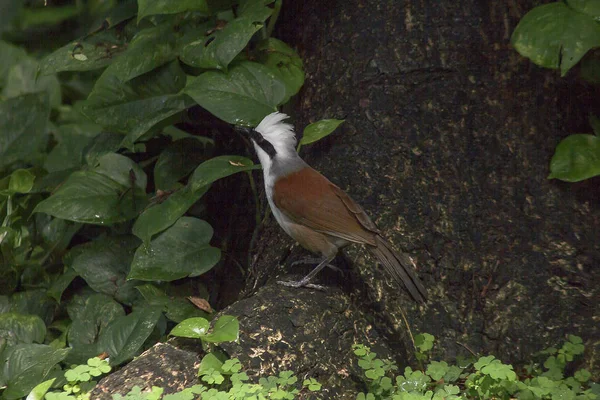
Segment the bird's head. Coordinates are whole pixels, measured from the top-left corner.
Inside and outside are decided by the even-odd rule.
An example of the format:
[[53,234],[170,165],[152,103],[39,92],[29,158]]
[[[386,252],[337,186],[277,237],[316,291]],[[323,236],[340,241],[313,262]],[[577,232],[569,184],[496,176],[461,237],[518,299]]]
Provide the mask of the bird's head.
[[256,128],[250,130],[249,134],[262,165],[271,164],[275,157],[283,159],[296,157],[296,136],[292,125],[284,122],[289,116],[283,113],[275,112],[266,116],[259,124]]

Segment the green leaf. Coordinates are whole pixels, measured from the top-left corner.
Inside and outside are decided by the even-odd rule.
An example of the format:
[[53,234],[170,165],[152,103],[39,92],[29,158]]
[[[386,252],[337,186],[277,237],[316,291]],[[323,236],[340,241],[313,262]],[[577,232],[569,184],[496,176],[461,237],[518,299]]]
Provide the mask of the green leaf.
[[485,357],[480,357],[476,363],[475,362],[474,366],[477,370],[481,370],[484,367],[492,362],[495,358],[494,356],[483,356]]
[[149,305],[161,307],[166,313],[166,317],[174,322],[178,323],[188,318],[199,317],[205,317],[207,313],[197,308],[189,301],[183,297],[170,297],[163,291],[151,284],[145,284],[136,287]]
[[213,232],[212,228],[207,222],[191,217],[182,217],[172,226],[152,241],[148,247],[142,245],[136,251],[128,279],[153,280],[171,281],[189,276],[198,276],[212,268],[220,260],[220,250],[209,245]]
[[239,336],[239,322],[237,318],[233,316],[227,315],[223,315],[217,319],[213,326],[212,332],[202,338],[203,341],[213,343],[220,343],[225,342],[234,341],[238,340]]
[[108,153],[116,153],[121,147],[120,145],[123,139],[123,136],[119,134],[108,132],[102,132],[89,141],[82,151],[83,159],[88,165],[92,166],[97,165],[97,160],[104,155]]
[[56,379],[57,378],[52,378],[41,383],[34,387],[25,400],[43,400],[45,395],[51,387]]
[[12,295],[10,300],[11,306],[10,311],[15,313],[24,314],[31,314],[39,316],[48,326],[53,321],[56,305],[52,299],[48,295],[46,291],[41,289],[39,290],[30,290],[19,292]]
[[48,290],[48,295],[54,299],[55,299],[57,303],[61,303],[61,298],[63,293],[71,283],[79,274],[70,268],[66,268],[65,272],[64,272],[57,278],[52,282],[52,284]]
[[191,80],[183,91],[190,96],[201,106],[219,118],[227,122],[238,125],[255,126],[267,115],[275,111],[280,104],[285,100],[286,92],[285,86],[268,67],[252,62],[245,61],[231,68],[228,73],[208,71]]
[[37,61],[31,58],[25,58],[19,63],[12,66],[8,72],[6,84],[1,94],[6,98],[11,98],[20,96],[25,94],[41,92],[47,93],[49,97],[50,106],[57,109],[61,104],[61,90],[59,81],[55,75],[45,76],[38,76],[40,65]]
[[[124,316],[124,311],[121,305],[108,296],[101,294],[94,294],[82,300],[84,301],[80,304],[74,303],[68,307],[69,316],[73,321],[68,335],[69,345],[76,348],[82,346],[95,344],[100,336],[111,322],[117,318]],[[96,354],[100,353],[98,350]]]
[[43,381],[55,365],[64,359],[69,351],[68,349],[54,349],[47,345],[35,344],[19,344],[6,349],[0,355],[0,364],[2,367],[0,375],[0,386],[5,385],[7,386],[3,393],[3,398],[7,400],[14,400],[19,399],[25,396],[35,387],[37,383]]
[[207,334],[208,330],[210,326],[209,322],[205,318],[198,317],[194,318],[190,318],[183,321],[177,325],[171,330],[170,335],[173,336],[191,338],[204,338]]
[[137,13],[138,9],[138,5],[136,0],[125,0],[120,2],[110,10],[105,20],[111,28],[125,21],[134,17]]
[[[200,364],[198,372],[198,376],[201,376],[205,374],[210,370],[221,371],[223,365],[225,363],[212,352],[205,355],[202,360]],[[208,320],[206,328],[208,330]]]
[[555,153],[550,162],[550,172],[549,179],[558,179],[569,182],[575,182],[590,178],[600,174],[600,137],[587,134],[577,134],[569,136],[561,141],[556,148]]
[[415,345],[419,350],[421,352],[426,352],[432,349],[433,347],[434,341],[435,339],[433,335],[427,333],[423,333],[415,336]]
[[426,372],[433,380],[438,381],[444,377],[448,370],[448,364],[444,361],[439,362],[437,361],[431,361],[429,365],[427,366],[427,370]]
[[41,92],[33,94],[27,94],[0,102],[0,169],[17,161],[26,162],[34,162],[39,160],[47,139],[46,128],[50,110],[46,94]]
[[183,0],[179,1],[165,0],[138,0],[138,22],[142,20],[145,16],[164,14],[174,14],[189,11],[198,11],[202,13],[208,14],[209,10],[205,0]]
[[597,21],[600,17],[600,3],[596,0],[567,0],[567,4],[576,11],[581,13],[586,14],[597,19]]
[[[100,126],[90,123],[74,123],[59,126],[53,134],[54,138],[58,143],[52,150],[44,162],[44,169],[50,172],[54,172],[72,168],[77,168],[81,167],[83,160],[82,155],[84,150],[89,144],[100,132]],[[119,137],[119,141],[123,138]]]
[[252,161],[245,157],[224,155],[225,156],[219,156],[206,161],[197,167],[190,179],[188,184],[192,186],[193,190],[198,190],[218,180],[236,173],[261,168],[257,165],[254,165]]
[[501,364],[503,363],[500,360],[494,359],[488,364],[479,369],[481,372],[488,375],[494,379],[501,380],[516,381],[516,374],[513,370],[512,365]]
[[165,200],[146,209],[137,219],[132,229],[132,233],[142,239],[145,245],[149,245],[152,236],[167,229],[172,225],[195,203],[205,194],[210,186],[205,186],[196,190],[192,190],[191,185],[185,187],[169,195]]
[[[8,72],[13,65],[17,64],[23,60],[28,58],[26,51],[22,48],[14,45],[10,43],[6,42],[0,40],[0,54],[2,54],[2,59],[4,60],[0,64],[0,90],[6,85],[8,78]],[[5,24],[1,24],[2,18],[0,16],[0,33]],[[3,12],[7,11],[4,8],[0,7]]]
[[512,35],[511,42],[514,47],[521,55],[526,57],[536,64],[548,68],[560,68],[563,76],[584,56],[587,51],[594,47],[600,46],[600,25],[592,17],[570,9],[564,2],[555,2],[534,8],[522,18]]
[[74,173],[58,188],[54,194],[37,205],[33,212],[42,212],[60,218],[77,222],[96,224],[112,224],[125,221],[134,218],[147,202],[145,194],[137,188],[132,192],[130,185],[126,186],[122,185],[105,175],[94,171],[80,171]]
[[119,237],[109,236],[74,247],[65,257],[64,264],[71,268],[86,281],[89,286],[97,292],[106,294],[124,303],[131,304],[137,297],[135,286],[140,283],[126,280],[130,265],[133,258],[134,251],[139,244],[139,240],[132,236],[123,236]]
[[62,71],[84,71],[93,70],[105,67],[113,62],[117,56],[127,49],[127,44],[122,37],[123,35],[114,29],[101,31],[93,35],[87,35],[83,38],[69,43],[45,57],[40,63],[41,66],[40,75],[46,75]]
[[35,178],[33,174],[27,170],[22,169],[18,169],[11,173],[8,188],[9,193],[28,193],[32,190]]
[[161,315],[161,310],[157,308],[152,308],[136,309],[130,314],[126,316],[120,317],[113,321],[101,335],[99,341],[99,348],[108,353],[110,358],[110,365],[117,365],[134,357],[138,352],[146,340],[151,334]]
[[258,60],[270,68],[275,74],[286,86],[286,95],[282,103],[287,103],[290,97],[298,93],[304,82],[305,77],[302,60],[298,55],[296,51],[280,40],[273,38],[269,38],[257,45],[257,50],[259,51]]
[[158,123],[182,111],[194,104],[188,96],[178,93],[185,84],[185,75],[176,61],[159,68],[135,79],[126,84],[122,82],[120,78],[113,74],[107,74],[108,69],[97,82],[87,101],[81,103],[81,112],[106,129],[126,134],[123,145],[131,148],[136,140]]
[[209,69],[225,69],[246,46],[254,34],[263,27],[263,22],[272,14],[272,9],[263,6],[258,11],[246,14],[241,12],[239,17],[227,23],[223,29],[213,29],[212,33],[188,44],[183,46],[180,57],[183,62],[189,65],[200,68]]
[[129,44],[126,52],[116,59],[110,65],[103,73],[98,82],[102,82],[105,78],[110,78],[109,82],[113,82],[116,77],[118,82],[123,83],[149,72],[175,59],[177,55],[176,51],[177,45],[177,38],[175,34],[175,27],[171,21],[150,28],[142,29],[137,33]]
[[178,140],[169,145],[160,155],[155,165],[154,171],[155,187],[162,190],[169,190],[174,188],[179,180],[186,176],[199,164],[207,159],[212,146],[207,146],[208,142],[203,142],[191,137]]
[[145,173],[139,165],[129,158],[120,154],[108,153],[99,158],[98,159],[94,170],[110,178],[124,187],[130,187],[135,186],[141,191],[145,191],[147,183],[147,177]]
[[7,345],[12,346],[18,344],[43,343],[46,333],[46,326],[43,320],[38,315],[26,315],[14,313],[4,313],[0,315],[0,338],[6,340]]
[[308,125],[304,130],[302,140],[301,138],[300,144],[303,145],[309,144],[317,141],[327,136],[333,132],[344,120],[330,119],[326,119]]
[[450,365],[452,366],[449,366],[447,371],[443,378],[446,383],[450,382],[454,382],[458,380],[462,372],[462,368],[459,367],[454,365]]

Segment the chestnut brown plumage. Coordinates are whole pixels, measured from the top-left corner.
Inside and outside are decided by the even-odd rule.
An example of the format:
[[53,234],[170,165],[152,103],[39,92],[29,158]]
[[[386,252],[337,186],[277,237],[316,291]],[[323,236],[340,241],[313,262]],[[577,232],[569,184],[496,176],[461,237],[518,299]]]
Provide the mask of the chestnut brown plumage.
[[346,193],[304,162],[295,151],[296,141],[292,126],[282,122],[288,116],[281,113],[273,113],[264,118],[251,135],[257,153],[263,167],[267,197],[275,218],[283,229],[302,246],[313,253],[320,254],[323,258],[316,268],[299,282],[285,282],[284,284],[297,287],[304,286],[324,267],[332,261],[339,249],[352,243],[364,244],[396,281],[403,283],[413,298],[420,302],[426,301],[426,291],[416,274],[414,264],[409,256],[395,250],[382,236],[379,230],[360,206],[349,197]]

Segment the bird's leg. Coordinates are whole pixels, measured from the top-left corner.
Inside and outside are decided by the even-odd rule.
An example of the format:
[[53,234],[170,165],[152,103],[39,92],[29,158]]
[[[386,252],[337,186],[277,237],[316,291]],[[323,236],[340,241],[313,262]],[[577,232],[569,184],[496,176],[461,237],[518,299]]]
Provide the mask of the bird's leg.
[[326,266],[335,258],[335,254],[334,256],[326,257],[308,274],[305,277],[298,281],[278,281],[277,283],[285,286],[298,288],[303,287],[307,287],[320,290],[326,290],[323,286],[309,283],[311,279],[315,276]]
[[[307,257],[295,261],[291,263],[291,266],[294,267],[298,265],[315,265],[320,264],[323,260],[323,258],[313,257]],[[337,272],[342,273],[342,270],[334,265],[329,263],[330,264],[326,264],[326,267],[328,267],[332,269]]]

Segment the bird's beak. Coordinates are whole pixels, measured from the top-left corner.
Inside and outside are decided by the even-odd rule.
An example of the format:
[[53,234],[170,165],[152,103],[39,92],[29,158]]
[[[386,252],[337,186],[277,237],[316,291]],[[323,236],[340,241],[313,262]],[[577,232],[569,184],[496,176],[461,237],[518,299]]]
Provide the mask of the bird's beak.
[[254,129],[246,127],[240,126],[234,126],[234,129],[238,132],[246,135],[252,140],[255,142],[259,142],[262,138],[262,136]]
[[252,129],[247,127],[235,125],[234,128],[234,130],[240,133],[242,133],[248,135],[251,133]]

